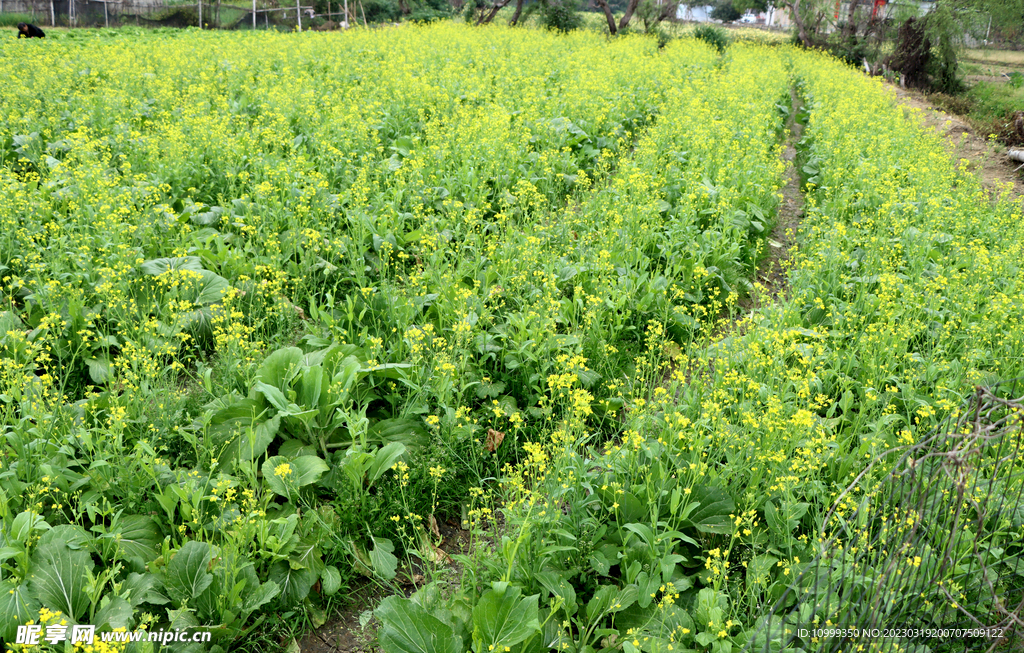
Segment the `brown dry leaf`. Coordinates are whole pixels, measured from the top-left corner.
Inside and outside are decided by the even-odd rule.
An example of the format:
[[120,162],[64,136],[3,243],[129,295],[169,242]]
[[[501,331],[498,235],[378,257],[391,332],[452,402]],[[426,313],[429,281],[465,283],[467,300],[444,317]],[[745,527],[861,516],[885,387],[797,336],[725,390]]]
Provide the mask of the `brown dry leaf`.
[[434,515],[430,514],[428,518],[429,527],[431,532],[440,542],[444,540],[439,530],[438,524]]
[[450,556],[443,550],[435,546],[433,550],[432,562],[436,564],[449,564],[452,562]]
[[485,442],[485,449],[489,452],[495,452],[498,447],[500,446],[504,439],[505,433],[494,429],[487,429],[487,436]]

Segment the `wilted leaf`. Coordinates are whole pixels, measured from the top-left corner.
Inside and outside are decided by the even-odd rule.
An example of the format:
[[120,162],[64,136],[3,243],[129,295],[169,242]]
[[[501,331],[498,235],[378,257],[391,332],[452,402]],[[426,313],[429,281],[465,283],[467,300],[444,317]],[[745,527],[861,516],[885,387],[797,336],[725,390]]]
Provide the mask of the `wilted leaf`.
[[485,443],[485,449],[489,452],[495,452],[504,440],[505,433],[494,429],[488,428]]

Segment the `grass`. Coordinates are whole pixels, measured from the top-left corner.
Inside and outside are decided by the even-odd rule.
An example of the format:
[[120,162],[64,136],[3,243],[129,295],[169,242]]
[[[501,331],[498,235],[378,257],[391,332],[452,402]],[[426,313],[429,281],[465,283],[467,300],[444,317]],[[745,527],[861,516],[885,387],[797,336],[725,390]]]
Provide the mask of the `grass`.
[[1024,51],[999,50],[987,49],[966,49],[966,55],[969,60],[1008,65],[1019,66],[1024,66]]

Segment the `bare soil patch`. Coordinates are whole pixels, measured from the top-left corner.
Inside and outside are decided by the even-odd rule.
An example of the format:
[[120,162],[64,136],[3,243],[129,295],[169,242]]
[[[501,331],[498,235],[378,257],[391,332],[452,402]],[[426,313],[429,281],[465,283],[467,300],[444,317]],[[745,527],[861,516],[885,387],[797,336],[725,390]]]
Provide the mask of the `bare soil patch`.
[[803,105],[794,88],[791,92],[791,110],[788,124],[789,136],[782,157],[788,164],[785,173],[785,183],[781,189],[782,200],[775,226],[765,242],[765,252],[754,275],[754,282],[763,288],[750,297],[740,301],[741,318],[763,304],[776,302],[784,296],[788,289],[787,278],[788,262],[792,255],[798,232],[804,213],[804,203],[799,172],[796,168],[797,151],[795,147],[802,135],[803,126],[794,119]]
[[[378,622],[373,618],[363,627],[359,619],[367,611],[372,610],[387,596],[392,593],[367,580],[350,592],[350,597],[345,606],[334,613],[327,623],[298,642],[301,653],[380,653],[376,635]],[[440,580],[448,592],[457,589],[462,570],[461,564],[452,557],[471,553],[471,541],[470,532],[462,529],[457,519],[437,523],[442,542],[439,548],[445,555],[443,561],[434,572],[433,580]],[[418,565],[410,571],[403,563],[396,579],[407,597],[426,582],[425,577],[430,573]],[[499,511],[499,518],[493,528],[496,533],[504,524]],[[487,544],[493,547],[496,543],[488,540]]]

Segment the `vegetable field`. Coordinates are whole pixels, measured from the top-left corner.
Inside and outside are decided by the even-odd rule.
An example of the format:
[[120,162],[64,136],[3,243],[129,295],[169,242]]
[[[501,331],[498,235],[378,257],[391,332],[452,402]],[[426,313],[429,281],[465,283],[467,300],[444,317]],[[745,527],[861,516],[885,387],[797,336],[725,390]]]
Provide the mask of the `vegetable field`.
[[[827,542],[915,526],[912,545],[892,549],[890,561],[927,582],[878,586],[872,567],[839,579],[845,596],[900,606],[900,621],[875,625],[939,628],[999,623],[1024,592],[1021,451],[978,447],[976,485],[961,503],[977,536],[951,547],[923,515],[889,505],[876,490],[903,451],[958,415],[976,387],[1024,374],[1024,223],[1020,199],[992,196],[874,80],[823,56],[786,47],[738,43],[721,53],[699,41],[573,34],[443,24],[340,34],[130,33],[10,44],[0,51],[0,568],[0,639],[13,642],[19,625],[93,624],[98,631],[208,628],[213,644],[171,644],[177,650],[296,650],[298,637],[328,620],[352,588],[371,581],[391,595],[373,608],[384,653],[488,653],[818,650],[822,643],[796,631],[840,623],[849,606],[826,601],[792,607]],[[773,233],[786,176],[786,143],[795,146],[805,217],[790,239]],[[774,249],[791,248],[786,291],[774,300],[755,279],[756,266]],[[904,634],[874,650],[941,651],[948,642]],[[151,643],[41,643],[52,650],[156,650]],[[980,507],[982,486],[1007,505],[992,518]],[[442,534],[452,528],[466,535],[458,551]]]

